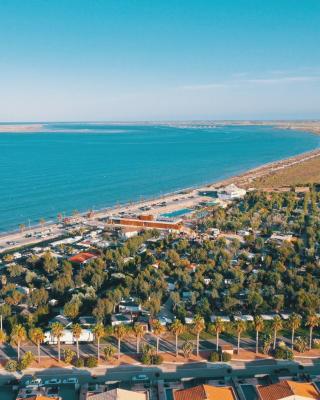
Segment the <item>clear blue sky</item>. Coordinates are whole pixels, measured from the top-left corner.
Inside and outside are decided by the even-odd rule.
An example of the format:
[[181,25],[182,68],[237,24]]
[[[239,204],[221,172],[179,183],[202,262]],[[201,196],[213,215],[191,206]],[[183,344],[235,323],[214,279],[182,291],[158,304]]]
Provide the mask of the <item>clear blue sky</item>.
[[35,0],[0,0],[0,121],[144,120],[173,119],[320,118],[320,0]]

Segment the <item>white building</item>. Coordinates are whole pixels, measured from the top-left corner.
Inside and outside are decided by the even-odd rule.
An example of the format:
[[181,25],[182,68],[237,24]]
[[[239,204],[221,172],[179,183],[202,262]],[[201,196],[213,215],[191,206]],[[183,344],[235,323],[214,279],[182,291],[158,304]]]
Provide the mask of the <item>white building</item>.
[[[61,337],[60,338],[60,343],[63,344],[72,344],[76,343],[76,341],[73,335],[71,330],[67,329],[64,329]],[[82,329],[81,334],[79,338],[79,342],[82,342],[89,343],[93,342],[94,338],[92,331],[89,329]],[[58,342],[57,338],[52,335],[51,331],[46,331],[45,334],[44,344],[57,344]]]
[[238,199],[244,197],[246,193],[246,190],[244,189],[239,188],[235,185],[234,184],[230,184],[230,185],[218,190],[218,198],[222,200],[229,200]]

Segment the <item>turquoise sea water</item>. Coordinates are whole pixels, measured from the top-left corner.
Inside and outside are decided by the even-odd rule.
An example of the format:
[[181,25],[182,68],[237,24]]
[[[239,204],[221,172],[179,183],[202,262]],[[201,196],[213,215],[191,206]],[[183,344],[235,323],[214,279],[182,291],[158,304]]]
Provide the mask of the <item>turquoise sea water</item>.
[[85,211],[91,208],[97,209],[112,205],[154,196],[187,187],[225,178],[265,163],[311,150],[319,146],[320,137],[308,133],[276,129],[269,127],[241,127],[227,126],[216,128],[184,128],[164,126],[134,125],[57,124],[46,126],[46,132],[36,133],[0,133],[0,232],[17,228],[19,223],[37,222],[43,217],[47,220],[54,219],[59,212],[70,213],[74,210]]

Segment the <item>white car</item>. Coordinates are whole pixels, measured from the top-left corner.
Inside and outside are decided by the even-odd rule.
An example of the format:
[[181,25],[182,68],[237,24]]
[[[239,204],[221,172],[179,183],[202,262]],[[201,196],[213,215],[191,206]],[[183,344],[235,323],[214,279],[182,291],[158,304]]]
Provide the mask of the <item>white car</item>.
[[63,380],[63,384],[76,384],[78,383],[78,379],[76,378],[68,378]]
[[149,380],[148,376],[144,374],[139,374],[141,375],[137,375],[132,378],[133,381],[144,381]]
[[46,385],[57,384],[61,384],[61,379],[55,378],[51,378],[53,379],[47,380],[45,382]]
[[26,386],[38,386],[42,385],[42,380],[40,378],[36,378],[36,379],[27,380],[25,383]]

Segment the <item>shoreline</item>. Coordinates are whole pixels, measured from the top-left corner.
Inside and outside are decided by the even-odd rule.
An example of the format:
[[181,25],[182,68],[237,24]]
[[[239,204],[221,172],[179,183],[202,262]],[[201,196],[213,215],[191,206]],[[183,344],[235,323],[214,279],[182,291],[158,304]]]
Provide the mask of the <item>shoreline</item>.
[[[311,134],[320,135],[320,120],[184,120],[180,121],[127,121],[123,122],[119,121],[93,122],[58,122],[10,123],[0,123],[0,133],[49,133],[47,132],[61,133],[60,129],[54,128],[47,130],[50,125],[62,124],[67,125],[80,124],[84,124],[97,127],[105,125],[114,126],[120,126],[141,125],[146,126],[150,125],[169,126],[179,128],[215,128],[225,126],[265,126],[288,130],[304,131]],[[70,132],[63,132],[66,133],[82,133],[81,130],[75,132],[71,129]]]
[[[212,197],[200,196],[199,192],[204,191],[213,190],[233,183],[240,187],[249,189],[256,179],[267,176],[277,171],[282,170],[315,158],[320,156],[320,147],[316,149],[287,158],[267,163],[230,177],[225,179],[180,189],[162,195],[123,204],[118,204],[97,210],[93,210],[95,216],[91,219],[87,218],[88,211],[79,213],[79,217],[81,221],[93,226],[103,225],[100,219],[112,216],[121,212],[158,215],[185,208],[196,207],[200,202],[212,200]],[[18,230],[5,232],[0,232],[0,253],[12,250],[21,247],[39,243],[63,235],[64,229],[58,227],[59,223],[52,221],[48,221],[43,226],[36,224],[25,228],[23,232]],[[26,234],[36,230],[41,233],[49,229],[54,233],[48,238],[31,238],[24,240]],[[166,200],[167,205],[161,209],[152,207],[153,203]],[[21,239],[23,241],[14,245],[7,245],[8,242],[14,242]],[[151,210],[145,211],[140,210],[141,207],[151,207]]]

